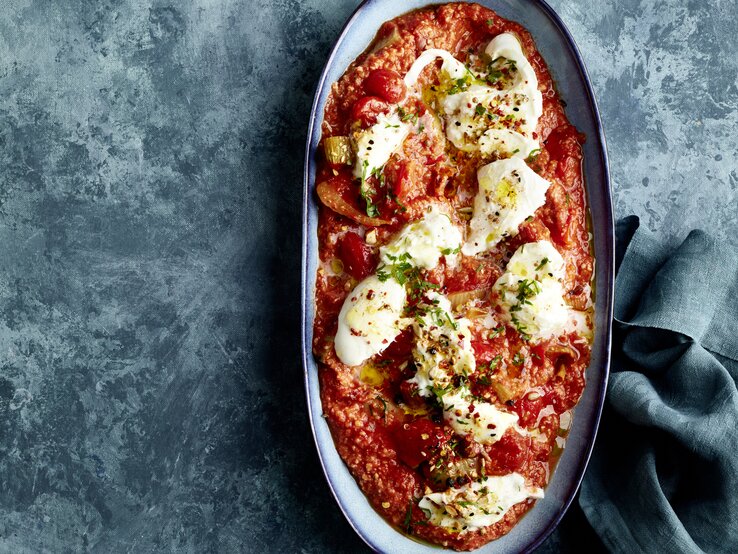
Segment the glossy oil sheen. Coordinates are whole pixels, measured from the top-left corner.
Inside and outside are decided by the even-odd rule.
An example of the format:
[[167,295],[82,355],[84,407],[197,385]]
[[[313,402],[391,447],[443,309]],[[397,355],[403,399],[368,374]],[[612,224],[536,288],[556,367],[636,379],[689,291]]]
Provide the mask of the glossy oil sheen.
[[[565,26],[549,6],[541,0],[494,0],[477,2],[492,9],[502,16],[520,23],[532,34],[538,49],[547,63],[562,98],[567,104],[566,112],[569,119],[587,137],[584,147],[584,177],[592,223],[596,269],[595,337],[585,390],[575,412],[566,447],[542,499],[508,534],[476,551],[484,554],[529,552],[539,545],[557,525],[571,502],[579,486],[591,452],[603,404],[609,367],[614,269],[614,237],[610,182],[604,135],[591,85],[578,50]],[[439,553],[439,548],[412,540],[388,524],[370,505],[338,454],[322,412],[316,362],[312,354],[315,279],[318,261],[317,225],[318,207],[315,193],[316,149],[320,139],[323,114],[331,84],[340,78],[351,62],[367,48],[383,22],[428,4],[424,1],[368,0],[362,3],[346,24],[331,54],[319,81],[309,123],[305,163],[303,239],[302,324],[303,362],[310,419],[321,462],[329,485],[341,509],[354,529],[370,547],[379,552],[402,552],[406,554]]]

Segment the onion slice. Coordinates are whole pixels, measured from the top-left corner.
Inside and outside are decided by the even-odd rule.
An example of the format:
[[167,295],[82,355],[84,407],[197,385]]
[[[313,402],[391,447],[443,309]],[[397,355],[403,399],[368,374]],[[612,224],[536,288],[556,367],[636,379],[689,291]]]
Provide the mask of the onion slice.
[[339,214],[349,218],[360,224],[371,227],[386,225],[390,223],[390,221],[378,218],[369,217],[353,206],[342,197],[339,192],[332,187],[328,181],[323,181],[317,185],[316,190],[319,198],[324,205]]
[[474,289],[476,290],[457,292],[448,294],[447,297],[451,304],[454,309],[472,300],[476,299],[480,299],[484,298],[486,291],[485,289]]

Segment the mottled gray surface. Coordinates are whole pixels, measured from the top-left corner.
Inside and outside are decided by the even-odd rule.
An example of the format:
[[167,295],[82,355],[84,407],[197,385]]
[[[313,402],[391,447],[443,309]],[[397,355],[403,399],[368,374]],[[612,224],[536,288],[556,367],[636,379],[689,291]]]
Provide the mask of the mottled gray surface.
[[695,227],[710,229],[719,236],[738,246],[738,37],[734,26],[738,18],[738,3],[734,0],[645,1],[631,0],[595,2],[555,0],[553,4],[567,24],[581,49],[594,84],[605,126],[614,184],[616,216],[636,213],[647,226],[670,243]]
[[[147,0],[49,2],[48,0],[0,2],[0,459],[0,552],[356,552],[364,549],[338,511],[323,481],[306,419],[298,344],[300,208],[302,148],[312,93],[327,52],[356,1],[187,0],[170,4]],[[650,227],[672,240],[694,226],[720,227],[719,234],[738,244],[737,103],[736,3],[610,1],[592,9],[588,0],[554,1],[582,48],[600,100],[610,147],[618,216],[637,212]],[[568,551],[591,539],[579,512],[574,510],[541,551]]]

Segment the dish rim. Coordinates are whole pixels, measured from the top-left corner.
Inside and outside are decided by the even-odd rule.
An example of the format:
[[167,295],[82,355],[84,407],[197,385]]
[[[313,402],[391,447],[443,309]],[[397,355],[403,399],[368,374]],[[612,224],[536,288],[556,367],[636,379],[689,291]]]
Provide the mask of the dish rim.
[[[580,487],[593,450],[601,419],[610,370],[612,342],[612,324],[614,297],[615,259],[615,241],[611,175],[605,135],[600,112],[590,77],[578,46],[566,25],[554,9],[544,0],[527,0],[539,7],[551,21],[566,42],[575,60],[582,79],[597,136],[601,146],[598,150],[601,163],[604,194],[604,222],[597,221],[597,229],[605,236],[601,239],[609,252],[605,259],[596,257],[597,265],[604,265],[603,270],[607,291],[597,290],[596,294],[606,294],[604,312],[604,328],[600,328],[602,339],[602,374],[594,406],[595,413],[590,416],[592,424],[583,456],[578,459],[579,466],[563,503],[547,526],[539,531],[534,539],[526,545],[524,553],[532,552],[543,543],[559,524],[572,503]],[[308,303],[314,301],[314,291],[310,290],[308,268],[309,242],[308,238],[310,206],[312,201],[317,205],[310,188],[311,148],[316,125],[322,125],[323,115],[318,113],[321,93],[325,86],[329,71],[346,36],[354,23],[371,4],[387,0],[363,0],[347,19],[334,43],[315,87],[306,137],[303,171],[303,195],[301,293],[301,333],[302,361],[307,408],[311,431],[322,470],[329,488],[340,510],[357,535],[374,551],[381,552],[379,547],[359,529],[345,508],[326,465],[317,435],[312,410],[313,399],[310,392],[309,358],[313,356],[311,343],[308,339],[313,320],[308,321]],[[451,0],[447,2],[430,2],[423,7],[439,6],[450,3],[477,3],[484,5],[494,0]],[[442,552],[452,550],[428,543]],[[476,553],[493,544],[494,540],[482,546]],[[590,218],[592,213],[588,195],[587,207]],[[584,183],[585,193],[589,192],[586,179]],[[411,8],[406,13],[423,8]]]

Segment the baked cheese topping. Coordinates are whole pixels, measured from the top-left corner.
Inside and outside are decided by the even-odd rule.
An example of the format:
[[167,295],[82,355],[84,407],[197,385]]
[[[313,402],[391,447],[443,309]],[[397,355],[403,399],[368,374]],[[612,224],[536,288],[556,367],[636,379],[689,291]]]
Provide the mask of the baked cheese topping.
[[479,188],[474,200],[473,213],[470,223],[470,234],[462,249],[464,255],[473,255],[489,250],[506,238],[517,235],[519,226],[539,208],[545,204],[546,192],[551,184],[528,167],[524,161],[518,158],[510,158],[490,163],[480,168],[477,173]]
[[384,166],[392,155],[402,144],[412,128],[408,123],[403,122],[395,109],[390,114],[380,114],[377,118],[377,122],[366,130],[361,130],[354,133],[353,138],[356,154],[356,160],[353,173],[356,178],[366,179]]
[[[518,119],[522,120],[519,130],[525,136],[532,136],[537,126],[538,120],[543,112],[543,103],[542,94],[538,88],[538,81],[534,70],[524,54],[518,40],[511,33],[504,33],[495,37],[488,45],[485,51],[492,61],[492,66],[502,67],[506,65],[516,68],[512,71],[512,85],[509,90],[515,98],[508,106],[508,114],[513,114]],[[518,107],[520,111],[515,111],[513,107]]]
[[498,441],[508,429],[513,428],[523,435],[527,432],[518,426],[518,415],[500,409],[490,403],[474,399],[466,386],[454,386],[454,381],[457,376],[467,377],[476,370],[476,362],[471,344],[471,322],[465,317],[455,318],[449,299],[434,291],[428,291],[419,307],[420,312],[413,325],[416,341],[413,353],[417,372],[409,381],[417,385],[419,394],[424,397],[437,397],[442,405],[445,419],[458,435],[471,437],[480,444],[491,444]]
[[422,53],[415,61],[406,75],[404,79],[407,88],[410,89],[416,85],[419,75],[426,66],[432,63],[439,58],[443,60],[441,70],[452,79],[474,78],[474,74],[469,70],[450,53],[448,51],[440,49],[428,49]]
[[415,383],[421,396],[428,397],[450,388],[455,375],[467,376],[475,371],[476,363],[471,344],[470,320],[463,318],[454,318],[449,300],[441,294],[431,291],[426,294],[426,300],[420,307],[421,313],[413,324],[416,340],[413,355],[417,369],[416,374],[410,381]]
[[406,301],[406,288],[393,279],[381,281],[376,275],[372,275],[358,284],[345,300],[338,318],[338,328],[335,338],[335,351],[340,360],[346,365],[356,366],[386,349],[402,330],[409,325],[410,320],[402,317]]
[[573,327],[575,318],[564,301],[564,291],[560,281],[564,276],[564,260],[552,244],[546,240],[537,242],[524,244],[515,252],[508,263],[505,273],[494,284],[493,289],[498,295],[503,319],[513,324],[519,332],[533,340],[540,340],[562,335]]
[[416,85],[418,77],[424,68],[439,58],[443,60],[441,70],[442,82],[435,90],[440,110],[445,122],[447,138],[461,151],[480,151],[487,156],[493,153],[526,159],[539,146],[535,132],[542,110],[542,97],[535,72],[522,51],[520,44],[512,34],[504,33],[494,38],[484,51],[491,61],[487,66],[487,71],[475,73],[445,50],[435,49],[426,50],[416,60],[404,78],[409,89]]
[[[403,512],[407,532],[457,550],[472,550],[508,532],[543,493],[565,439],[559,430],[571,427],[571,407],[581,395],[593,321],[590,284],[594,260],[586,247],[587,227],[581,161],[581,136],[568,121],[548,70],[528,37],[517,25],[491,15],[480,18],[479,7],[462,4],[413,12],[386,26],[334,87],[325,111],[325,159],[320,159],[318,194],[322,204],[319,240],[322,260],[316,284],[315,355],[324,371],[321,395],[327,419],[345,461],[363,491],[391,523]],[[556,178],[568,192],[566,206],[547,195],[553,183],[543,177],[570,159],[575,164]],[[555,245],[546,240],[519,245],[544,235],[564,218],[571,241]],[[431,48],[418,54],[413,48],[420,28]],[[514,456],[515,451],[531,447],[541,455],[534,458]],[[335,302],[371,271],[345,298],[336,322]],[[572,386],[559,387],[564,364]],[[539,149],[544,149],[541,166],[533,162]],[[546,116],[541,90],[546,92]]]
[[470,436],[477,442],[481,444],[492,444],[498,441],[508,429],[512,428],[522,434],[527,432],[517,425],[518,419],[517,414],[506,412],[487,402],[474,400],[468,389],[462,387],[454,391],[444,394],[441,399],[444,411],[444,418],[457,434],[464,436]]
[[481,136],[478,141],[479,149],[483,154],[488,155],[495,153],[508,153],[514,158],[524,159],[539,148],[539,143],[520,134],[506,129],[490,129]]
[[396,237],[388,244],[380,248],[380,258],[382,263],[386,265],[392,265],[400,261],[405,261],[416,267],[424,269],[431,269],[437,266],[442,255],[446,256],[447,263],[453,267],[462,242],[461,230],[453,224],[447,214],[436,209],[432,209],[422,219],[406,225]]
[[530,498],[543,498],[543,489],[527,486],[524,477],[518,473],[512,473],[507,475],[490,477],[441,492],[427,494],[419,501],[419,507],[427,513],[432,524],[462,533],[476,530],[491,525],[501,520],[511,507]]

